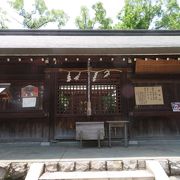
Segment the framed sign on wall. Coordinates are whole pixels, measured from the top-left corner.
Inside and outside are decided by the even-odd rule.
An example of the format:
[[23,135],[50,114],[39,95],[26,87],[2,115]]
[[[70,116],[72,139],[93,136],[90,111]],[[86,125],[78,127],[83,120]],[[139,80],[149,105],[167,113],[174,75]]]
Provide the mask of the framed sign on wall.
[[134,87],[135,93],[135,99],[136,105],[162,105],[164,104],[162,88],[161,86],[153,86],[151,87]]
[[39,90],[38,87],[32,86],[33,85],[29,85],[25,87],[24,86],[21,90],[22,104],[23,109],[24,108],[29,108],[36,107],[37,98],[39,94]]
[[173,112],[180,112],[180,102],[171,102],[171,104]]

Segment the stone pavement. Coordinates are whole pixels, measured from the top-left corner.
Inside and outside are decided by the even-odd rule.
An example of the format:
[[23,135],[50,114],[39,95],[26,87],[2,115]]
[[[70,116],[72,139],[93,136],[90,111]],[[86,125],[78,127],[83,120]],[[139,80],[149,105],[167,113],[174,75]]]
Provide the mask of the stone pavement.
[[75,159],[80,159],[78,158],[87,159],[97,158],[106,159],[121,159],[125,158],[130,159],[180,159],[180,144],[175,144],[143,145],[130,145],[129,147],[119,146],[114,146],[110,148],[106,146],[99,148],[95,146],[86,146],[82,148],[79,148],[78,144],[73,142],[67,142],[65,143],[54,143],[49,146],[43,146],[38,143],[13,143],[9,144],[1,143],[0,146],[0,160],[11,161],[24,161],[31,160],[29,161],[50,160]]
[[96,145],[90,144],[85,144],[82,149],[77,142],[61,142],[56,143],[52,143],[48,147],[45,142],[43,146],[39,143],[0,143],[0,173],[8,172],[11,177],[17,176],[18,178],[25,176],[28,169],[32,162],[43,162],[47,164],[50,169],[60,163],[69,163],[75,165],[77,170],[79,160],[81,162],[91,162],[91,168],[93,162],[101,162],[105,163],[108,168],[110,161],[122,163],[122,169],[135,169],[141,167],[141,163],[144,167],[144,160],[153,159],[158,160],[161,164],[167,174],[173,176],[170,180],[175,180],[179,179],[178,175],[180,175],[180,144],[167,143],[150,145],[145,144],[135,145],[130,145],[129,147],[125,147],[121,145],[115,145],[110,148],[104,145],[102,148],[97,148],[97,143]]

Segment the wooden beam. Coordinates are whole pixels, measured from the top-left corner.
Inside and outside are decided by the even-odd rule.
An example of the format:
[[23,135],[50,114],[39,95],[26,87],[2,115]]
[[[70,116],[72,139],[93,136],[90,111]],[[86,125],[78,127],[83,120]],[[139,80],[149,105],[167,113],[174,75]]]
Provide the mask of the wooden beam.
[[47,114],[43,112],[32,112],[34,113],[30,112],[17,112],[15,113],[11,112],[13,113],[9,112],[1,112],[0,115],[0,120],[3,119],[17,119],[15,118],[21,119],[25,119],[29,118],[27,119],[36,118],[46,118],[47,116]]
[[180,116],[180,112],[167,111],[163,111],[159,110],[160,111],[155,111],[149,110],[151,111],[146,111],[140,110],[142,111],[134,112],[136,111],[132,112],[129,112],[129,115],[133,117],[178,117]]

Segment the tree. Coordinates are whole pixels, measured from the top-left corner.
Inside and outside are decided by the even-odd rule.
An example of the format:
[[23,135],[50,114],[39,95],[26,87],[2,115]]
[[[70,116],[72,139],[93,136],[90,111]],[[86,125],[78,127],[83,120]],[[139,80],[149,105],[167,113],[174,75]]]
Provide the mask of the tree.
[[82,6],[80,12],[80,16],[76,17],[75,22],[76,26],[80,29],[83,30],[88,29],[86,30],[90,29],[93,29],[94,25],[94,20],[92,19],[90,19],[89,10],[86,6]]
[[0,8],[0,29],[7,29],[8,28],[6,24],[8,22],[8,18],[6,16],[6,12],[1,9],[3,8]]
[[162,11],[162,18],[158,21],[156,23],[156,28],[159,29],[170,29],[168,30],[176,29],[180,29],[180,6],[177,1],[178,0],[164,0],[164,7]]
[[98,2],[92,6],[92,8],[95,12],[95,16],[94,21],[99,24],[98,29],[112,29],[112,24],[113,22],[111,18],[107,18],[106,15],[106,10],[104,8],[102,3],[100,2]]
[[[121,12],[118,14],[118,18],[119,22],[116,24],[114,28],[117,29],[149,29],[152,24],[154,19],[159,16],[161,15],[161,7],[162,3],[161,0],[157,1],[159,0],[125,0],[125,4]],[[154,5],[153,3],[154,1]]]
[[92,8],[94,12],[94,18],[90,18],[89,11],[90,10],[86,7],[85,6],[81,7],[81,9],[80,16],[77,17],[75,21],[76,25],[79,29],[84,29],[82,30],[89,29],[95,29],[93,28],[100,29],[112,29],[112,19],[106,17],[106,10],[104,8],[102,3],[100,2],[98,2],[92,6]]
[[49,23],[56,23],[58,27],[59,29],[60,27],[65,25],[68,19],[67,15],[65,14],[63,10],[59,10],[55,9],[49,10],[48,9],[44,1],[45,0],[35,0],[35,2],[33,5],[33,10],[30,11],[26,10],[24,4],[24,0],[11,0],[10,3],[11,6],[17,11],[19,15],[23,17],[23,26],[29,29],[38,29],[45,26]]

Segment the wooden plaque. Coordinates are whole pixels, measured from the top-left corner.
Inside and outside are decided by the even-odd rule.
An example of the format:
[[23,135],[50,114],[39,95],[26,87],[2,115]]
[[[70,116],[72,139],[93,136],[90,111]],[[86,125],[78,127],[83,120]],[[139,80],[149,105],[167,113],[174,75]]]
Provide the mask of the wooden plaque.
[[136,87],[134,88],[135,92],[135,99],[136,105],[163,105],[164,103],[163,97],[162,88],[161,86],[155,86],[153,87]]
[[136,63],[135,72],[138,74],[180,74],[180,61],[174,60],[168,60],[170,61],[164,60],[158,60],[158,61],[150,59],[147,61],[141,59],[137,59]]

